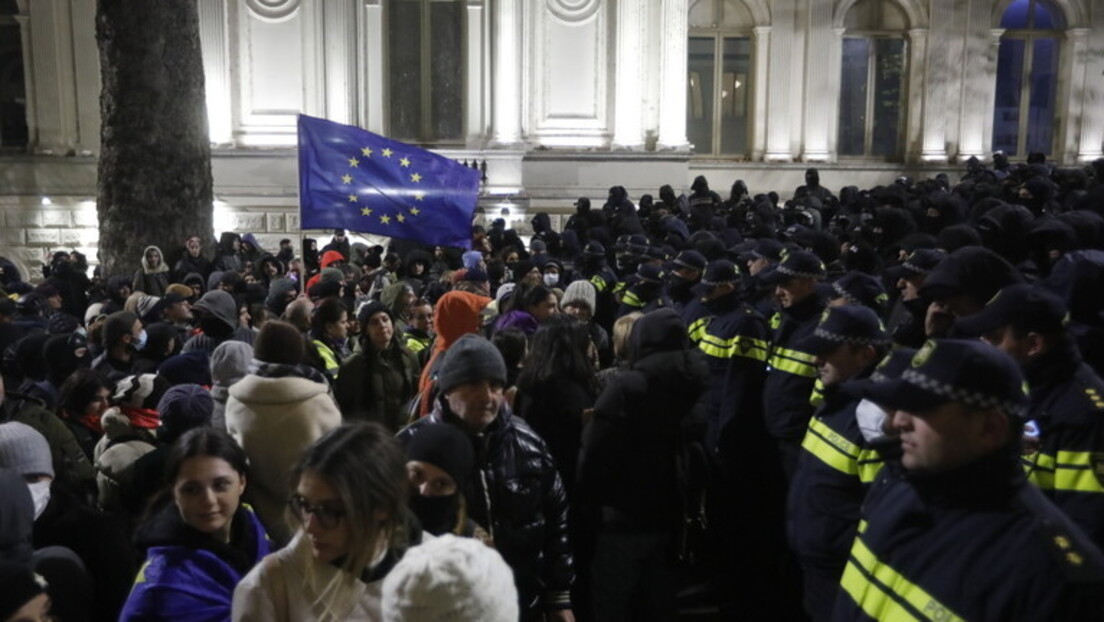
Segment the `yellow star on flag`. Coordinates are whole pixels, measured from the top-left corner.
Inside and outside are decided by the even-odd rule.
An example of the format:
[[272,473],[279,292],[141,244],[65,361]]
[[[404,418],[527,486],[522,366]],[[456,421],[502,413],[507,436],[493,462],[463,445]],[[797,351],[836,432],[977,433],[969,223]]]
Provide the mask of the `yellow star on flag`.
[[405,222],[405,217],[403,214],[399,213],[396,217],[397,219],[400,223]]
[[374,153],[372,149],[368,147],[364,147],[361,151],[362,151],[362,155],[366,157],[370,157]]
[[362,208],[361,213],[362,211],[362,215],[366,216],[370,216],[371,215],[373,210],[370,208]]
[[393,151],[389,148],[384,148],[382,151],[382,155],[385,157],[391,157],[393,153]]
[[357,167],[359,163],[358,159],[354,157],[348,159],[350,167]]
[[381,223],[386,224],[390,224],[390,216],[385,215],[380,217],[380,219]]
[[349,194],[348,197],[348,201],[351,202],[357,202],[357,195],[353,194]]
[[411,175],[411,181],[415,183],[419,183],[422,178],[421,174],[415,173]]
[[410,165],[410,161],[408,158],[404,157],[400,159],[400,165],[403,167],[409,167]]
[[352,180],[352,176],[347,174],[342,176],[342,180],[343,184],[350,184]]
[[411,207],[409,211],[413,215],[417,216],[420,212],[420,210],[419,209],[415,207]]
[[415,191],[414,194],[415,200],[420,201],[424,200],[425,192],[421,191]]

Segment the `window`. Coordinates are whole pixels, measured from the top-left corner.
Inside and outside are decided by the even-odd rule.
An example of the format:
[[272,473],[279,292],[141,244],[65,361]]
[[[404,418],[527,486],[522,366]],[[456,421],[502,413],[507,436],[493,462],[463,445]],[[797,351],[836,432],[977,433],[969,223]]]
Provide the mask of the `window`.
[[687,136],[698,155],[746,156],[750,150],[750,90],[752,71],[752,42],[749,35],[752,19],[746,8],[734,1],[700,0],[690,7],[691,34],[688,43],[687,116]]
[[16,149],[26,147],[28,140],[28,130],[26,118],[26,98],[22,44],[19,24],[15,21],[16,7],[14,2],[0,2],[0,147]]
[[1000,26],[1006,30],[999,45],[993,132],[993,149],[1001,151],[1008,155],[1023,155],[1033,152],[1050,153],[1053,147],[1059,58],[1059,14],[1043,0],[1015,0],[1003,13]]
[[464,60],[463,4],[456,0],[391,0],[388,4],[388,86],[389,136],[395,139],[424,144],[442,144],[462,142],[464,138]]
[[909,28],[904,14],[895,4],[877,0],[864,0],[853,5],[846,17],[846,28],[842,44],[842,52],[837,153],[845,157],[860,157],[899,158],[902,152],[905,104],[906,44],[901,32]]

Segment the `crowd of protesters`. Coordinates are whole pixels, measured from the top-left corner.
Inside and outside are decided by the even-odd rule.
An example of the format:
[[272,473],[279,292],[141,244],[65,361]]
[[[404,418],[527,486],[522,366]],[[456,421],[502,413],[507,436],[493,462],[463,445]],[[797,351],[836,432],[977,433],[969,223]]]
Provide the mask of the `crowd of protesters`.
[[698,176],[686,195],[667,185],[634,201],[617,185],[599,209],[581,197],[560,232],[539,212],[527,240],[500,219],[472,229],[472,249],[426,248],[397,239],[387,248],[354,243],[339,229],[321,249],[313,238],[265,250],[252,233],[222,232],[212,256],[199,236],[145,248],[134,275],[101,275],[78,252],[55,252],[35,282],[1,259],[0,342],[3,400],[0,415],[0,620],[184,620],[672,620],[680,610],[711,610],[718,619],[1104,619],[1104,237],[1104,159],[1082,169],[1057,169],[1036,154],[1016,165],[997,153],[989,166],[972,158],[961,178],[899,179],[887,186],[829,191],[811,168],[789,201],[735,182],[723,198]]

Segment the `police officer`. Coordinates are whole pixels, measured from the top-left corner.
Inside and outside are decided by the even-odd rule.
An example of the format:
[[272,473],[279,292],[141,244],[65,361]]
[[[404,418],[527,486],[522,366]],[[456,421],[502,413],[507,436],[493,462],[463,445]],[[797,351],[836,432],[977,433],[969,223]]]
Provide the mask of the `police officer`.
[[886,271],[887,280],[900,292],[887,322],[891,335],[896,343],[909,347],[919,347],[925,340],[924,327],[927,310],[931,300],[920,295],[920,290],[928,276],[947,254],[940,249],[916,249],[910,253],[902,263]]
[[887,463],[864,501],[860,526],[842,577],[833,620],[905,619],[954,620],[1099,620],[1104,616],[1104,556],[1082,531],[1026,480],[1019,463],[1021,420],[1026,404],[1019,367],[1008,355],[977,340],[931,340],[924,344],[898,379],[869,385],[864,395],[894,410],[892,425],[901,434],[901,462]]
[[664,273],[661,267],[651,264],[641,264],[637,272],[635,283],[624,292],[618,312],[618,318],[634,311],[646,313],[661,307],[670,307],[671,303],[664,291]]
[[867,489],[882,466],[881,456],[865,442],[855,414],[862,398],[841,388],[845,382],[869,376],[888,351],[889,339],[878,316],[869,308],[858,305],[827,307],[812,335],[801,346],[815,355],[825,399],[809,422],[803,441],[796,472],[790,485],[787,514],[787,535],[790,546],[802,567],[804,578],[804,606],[813,620],[829,619],[839,583],[858,524],[861,504]]
[[681,312],[684,308],[694,300],[694,287],[701,281],[703,273],[707,266],[707,260],[701,253],[695,250],[683,250],[677,255],[668,268],[667,294],[677,311]]
[[825,266],[817,256],[807,251],[795,251],[788,254],[764,282],[773,284],[781,309],[771,320],[773,331],[763,399],[763,410],[768,433],[777,441],[784,471],[788,479],[792,476],[797,462],[801,441],[813,410],[809,400],[818,374],[815,355],[800,348],[800,344],[812,334],[825,307],[825,303],[818,291],[818,283],[826,274]]
[[1104,450],[1104,381],[1085,363],[1065,327],[1066,305],[1055,295],[1038,287],[1020,284],[1004,288],[979,313],[959,321],[959,330],[981,336],[983,340],[1008,354],[1019,363],[1028,383],[1030,408],[1029,419],[1034,422],[1034,429],[1025,430],[1026,455],[1025,464],[1029,480],[1036,484],[1100,546],[1104,546],[1104,472],[1101,461]]

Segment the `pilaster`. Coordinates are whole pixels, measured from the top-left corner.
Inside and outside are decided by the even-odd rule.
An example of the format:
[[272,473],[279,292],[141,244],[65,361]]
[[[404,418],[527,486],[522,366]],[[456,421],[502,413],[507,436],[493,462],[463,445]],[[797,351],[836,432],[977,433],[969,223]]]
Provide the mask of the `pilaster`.
[[613,148],[633,150],[642,148],[644,144],[643,129],[643,47],[646,0],[620,0],[617,4],[616,33],[616,64],[614,98],[614,125]]
[[688,29],[688,0],[662,0],[661,15],[661,51],[658,144],[658,149],[679,150],[689,149],[686,134],[687,106],[686,96]]

